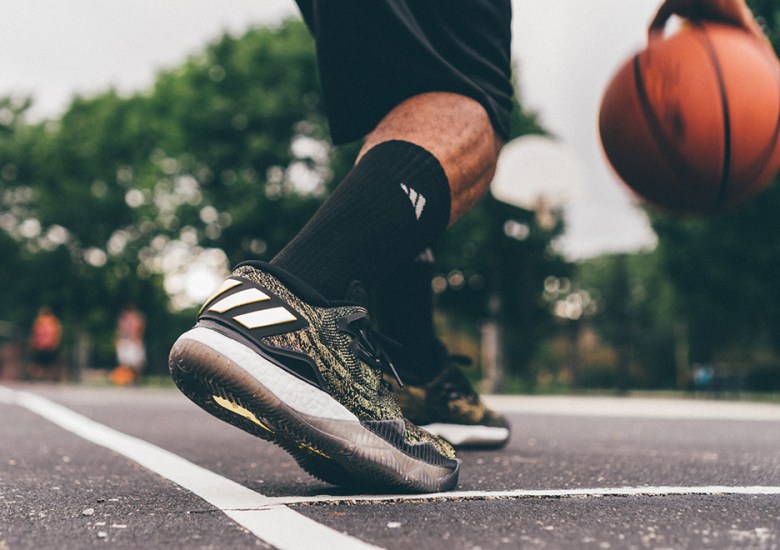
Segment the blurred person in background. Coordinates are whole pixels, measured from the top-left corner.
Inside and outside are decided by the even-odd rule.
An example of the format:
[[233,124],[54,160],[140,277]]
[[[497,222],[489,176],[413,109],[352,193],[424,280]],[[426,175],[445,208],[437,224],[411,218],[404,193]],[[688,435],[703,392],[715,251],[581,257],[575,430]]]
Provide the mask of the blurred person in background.
[[111,372],[111,380],[118,385],[127,385],[137,383],[144,369],[146,361],[146,354],[144,342],[145,320],[143,315],[134,304],[130,303],[124,306],[118,319],[115,346],[118,366]]
[[32,325],[29,342],[30,360],[27,369],[28,377],[34,380],[43,380],[60,381],[64,378],[63,367],[59,359],[62,334],[62,327],[60,321],[48,306],[41,306]]

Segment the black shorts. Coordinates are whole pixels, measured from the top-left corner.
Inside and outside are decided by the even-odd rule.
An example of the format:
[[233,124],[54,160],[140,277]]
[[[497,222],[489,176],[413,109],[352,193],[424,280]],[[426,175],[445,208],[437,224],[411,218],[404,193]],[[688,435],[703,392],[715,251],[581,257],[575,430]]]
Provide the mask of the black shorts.
[[512,103],[510,48],[511,0],[296,0],[316,42],[321,83],[333,141],[338,144],[353,141],[370,132],[387,113],[405,99],[424,92],[439,91],[458,93],[480,102],[486,110],[498,134],[504,139],[508,138]]

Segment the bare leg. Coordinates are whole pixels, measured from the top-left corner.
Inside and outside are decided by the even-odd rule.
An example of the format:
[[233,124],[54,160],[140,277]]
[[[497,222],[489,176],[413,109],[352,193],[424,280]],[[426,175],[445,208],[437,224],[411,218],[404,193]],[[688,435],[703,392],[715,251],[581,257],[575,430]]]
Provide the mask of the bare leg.
[[451,206],[450,225],[470,209],[486,192],[495,170],[496,161],[502,142],[495,132],[486,111],[477,101],[458,94],[443,92],[432,92],[415,96],[403,102],[391,111],[366,138],[358,159],[370,149],[380,143],[393,140],[407,141],[424,148],[439,160],[448,178],[451,190]]

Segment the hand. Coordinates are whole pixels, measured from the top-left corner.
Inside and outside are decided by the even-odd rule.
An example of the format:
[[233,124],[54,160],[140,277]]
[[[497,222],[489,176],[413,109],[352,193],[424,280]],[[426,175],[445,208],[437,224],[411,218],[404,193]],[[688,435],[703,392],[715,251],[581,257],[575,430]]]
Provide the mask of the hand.
[[737,26],[749,32],[771,48],[771,45],[761,28],[755,20],[750,10],[743,0],[666,0],[661,6],[650,28],[650,33],[662,31],[667,19],[673,14],[695,21],[704,20],[721,22]]
[[744,0],[666,0],[660,9],[673,13],[685,18],[693,20],[714,20],[746,27],[753,21],[752,15]]

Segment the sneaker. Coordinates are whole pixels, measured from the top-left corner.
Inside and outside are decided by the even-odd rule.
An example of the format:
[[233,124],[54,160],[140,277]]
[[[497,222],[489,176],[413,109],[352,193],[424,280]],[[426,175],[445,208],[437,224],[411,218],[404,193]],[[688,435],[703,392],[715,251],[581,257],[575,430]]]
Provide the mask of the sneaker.
[[457,448],[501,448],[509,441],[510,429],[506,418],[487,407],[480,398],[458,365],[464,365],[471,362],[468,358],[461,356],[449,356],[441,343],[439,354],[446,366],[434,379],[423,385],[406,384],[401,388],[395,387],[396,396],[405,416],[424,429],[443,438]]
[[274,266],[256,261],[240,264],[215,295],[201,309],[194,328],[180,336],[170,352],[169,366],[174,382],[186,396],[208,412],[252,434],[281,446],[310,474],[331,483],[405,492],[433,492],[451,490],[458,483],[459,463],[451,446],[440,438],[425,432],[404,418],[389,385],[383,381],[383,372],[395,372],[372,329],[365,307],[349,301],[329,303],[306,284]]

